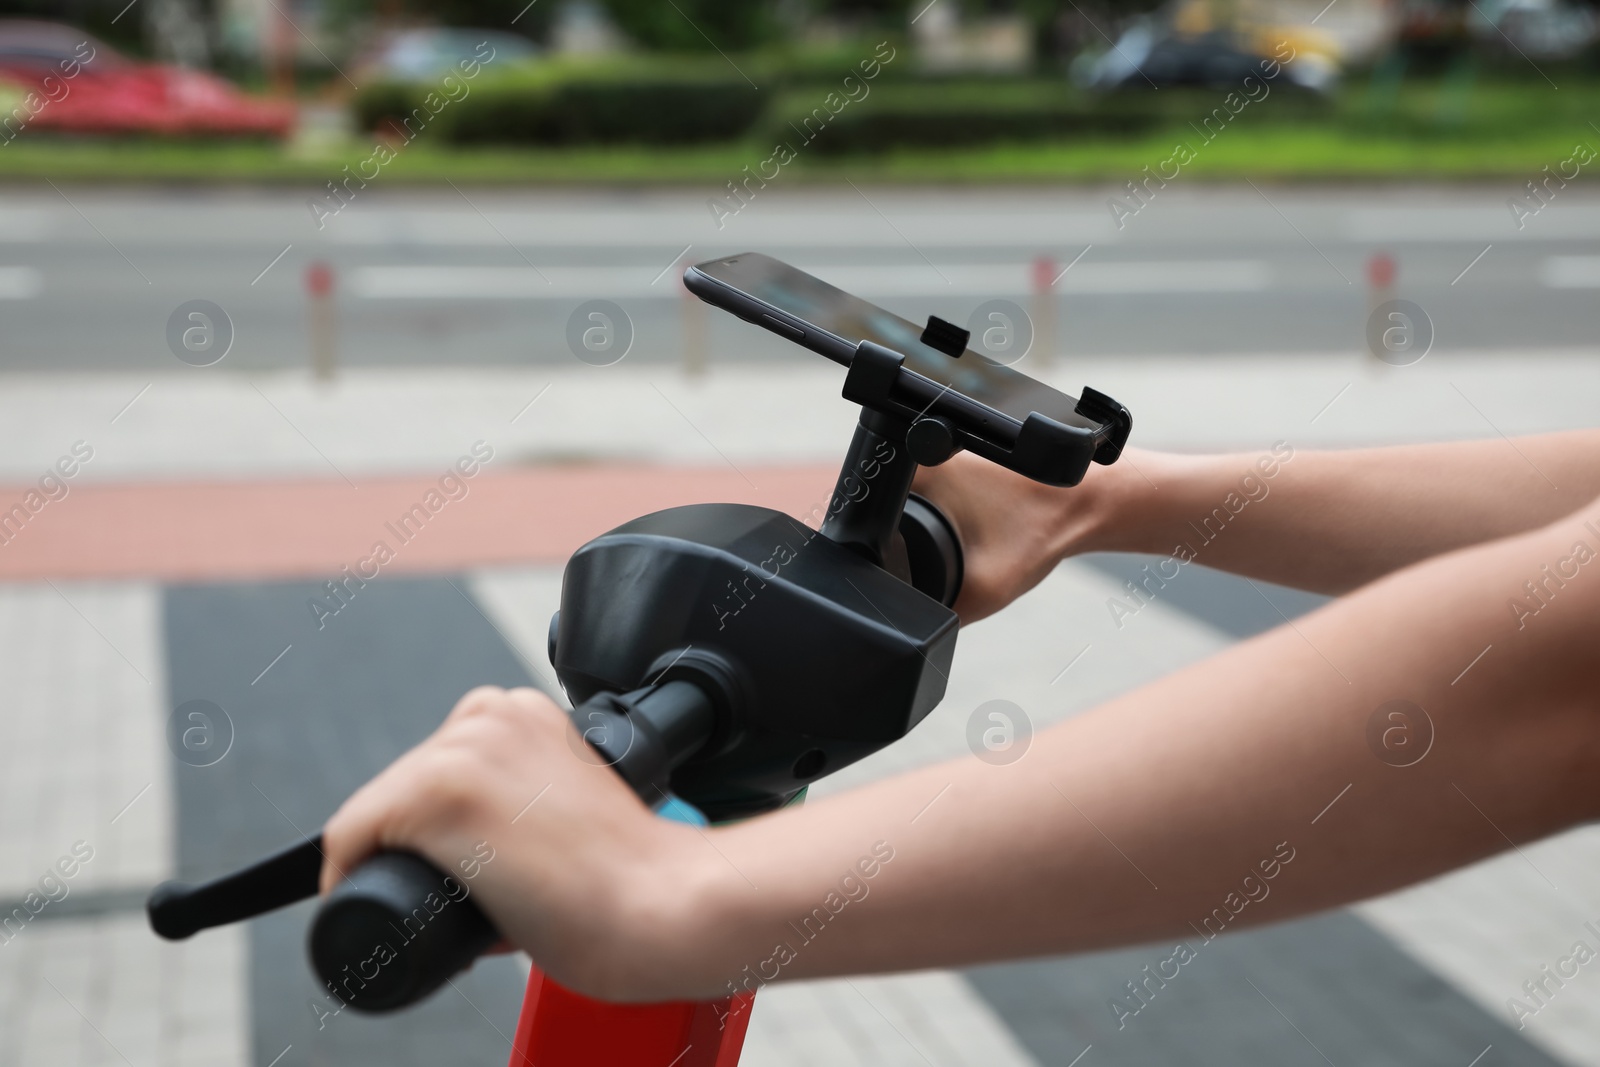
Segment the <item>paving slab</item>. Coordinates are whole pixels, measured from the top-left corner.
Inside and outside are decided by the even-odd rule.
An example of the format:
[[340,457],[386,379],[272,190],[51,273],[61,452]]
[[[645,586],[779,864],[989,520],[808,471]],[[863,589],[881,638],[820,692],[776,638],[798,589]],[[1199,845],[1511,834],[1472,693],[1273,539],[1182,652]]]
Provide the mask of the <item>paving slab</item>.
[[[224,710],[235,728],[232,751],[214,766],[175,766],[177,869],[184,879],[215,876],[314,833],[349,793],[434,729],[461,694],[478,684],[527,685],[534,681],[457,579],[392,579],[371,584],[321,631],[305,606],[318,587],[305,582],[174,587],[164,597],[164,629],[173,702],[206,699]],[[247,923],[251,1052],[254,1063],[265,1066],[293,1045],[283,1064],[500,1064],[506,1061],[525,976],[511,958],[484,960],[439,995],[403,1014],[374,1018],[348,1011],[326,1018],[312,1006],[325,1003],[305,958],[305,930],[313,901]],[[287,646],[289,650],[263,674],[263,666]]]

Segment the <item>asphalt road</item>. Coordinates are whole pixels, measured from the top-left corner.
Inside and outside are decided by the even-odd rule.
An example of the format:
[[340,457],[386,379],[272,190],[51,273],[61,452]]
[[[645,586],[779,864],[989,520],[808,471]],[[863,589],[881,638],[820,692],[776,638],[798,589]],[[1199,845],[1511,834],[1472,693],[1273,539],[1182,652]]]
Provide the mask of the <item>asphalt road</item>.
[[183,370],[167,341],[168,320],[188,300],[209,300],[226,311],[234,339],[218,370],[305,366],[310,356],[307,269],[316,260],[332,265],[337,358],[342,365],[570,363],[567,321],[587,299],[613,300],[633,325],[630,361],[678,361],[688,348],[703,349],[711,361],[813,357],[688,298],[674,279],[685,264],[741,250],[767,251],[918,321],[931,312],[962,323],[987,299],[1008,299],[1036,314],[1032,263],[1041,255],[1053,261],[1054,345],[1041,325],[1040,345],[1065,354],[1345,353],[1361,346],[1372,306],[1366,268],[1375,251],[1390,252],[1400,267],[1392,293],[1425,309],[1439,350],[1568,348],[1592,344],[1600,326],[1600,197],[1566,189],[1521,228],[1506,204],[1515,187],[1313,189],[1171,184],[1118,224],[1107,204],[1113,189],[767,189],[719,228],[703,191],[362,191],[337,214],[317,218],[306,202],[315,191],[19,189],[0,197],[0,370]]

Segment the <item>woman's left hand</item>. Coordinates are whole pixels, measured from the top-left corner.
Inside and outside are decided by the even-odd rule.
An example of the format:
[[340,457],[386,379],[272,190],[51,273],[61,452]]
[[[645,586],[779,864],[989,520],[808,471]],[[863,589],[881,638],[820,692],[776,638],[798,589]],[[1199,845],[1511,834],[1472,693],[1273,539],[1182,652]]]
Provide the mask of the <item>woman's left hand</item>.
[[570,989],[611,999],[651,998],[671,991],[658,987],[695,935],[686,912],[707,853],[693,829],[657,818],[581,738],[558,705],[536,690],[481,687],[463,697],[437,731],[352,795],[325,825],[322,892],[377,851],[402,849],[416,852],[462,881],[508,943],[528,951],[541,968]]

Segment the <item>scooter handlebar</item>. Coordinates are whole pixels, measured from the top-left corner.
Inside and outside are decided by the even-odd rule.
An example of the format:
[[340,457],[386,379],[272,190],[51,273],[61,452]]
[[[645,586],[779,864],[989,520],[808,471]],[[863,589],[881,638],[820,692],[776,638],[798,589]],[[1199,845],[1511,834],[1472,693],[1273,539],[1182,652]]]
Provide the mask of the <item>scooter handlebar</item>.
[[[348,1006],[367,1012],[388,1012],[421,1001],[500,940],[500,935],[471,898],[470,880],[446,874],[419,855],[390,851],[373,857],[349,874],[324,900],[310,928],[309,949],[314,969],[332,993]],[[677,680],[626,695],[601,694],[578,706],[571,714],[577,728],[601,761],[611,765],[640,797],[653,806],[665,800],[670,772],[704,744],[714,725],[714,707],[705,692],[692,682]]]
[[[471,897],[470,880],[446,874],[427,860],[410,852],[381,852],[347,874],[322,903],[310,927],[308,947],[314,968],[331,992],[350,1007],[369,1012],[393,1011],[423,999],[499,941],[501,937]],[[641,798],[654,807],[665,800],[672,770],[695,753],[712,734],[716,710],[703,688],[687,680],[674,680],[623,695],[600,693],[569,713],[597,760],[616,770]],[[197,887],[168,881],[154,889],[146,905],[152,929],[165,939],[184,939],[200,930],[243,920],[315,895],[323,859],[320,834],[241,870]]]

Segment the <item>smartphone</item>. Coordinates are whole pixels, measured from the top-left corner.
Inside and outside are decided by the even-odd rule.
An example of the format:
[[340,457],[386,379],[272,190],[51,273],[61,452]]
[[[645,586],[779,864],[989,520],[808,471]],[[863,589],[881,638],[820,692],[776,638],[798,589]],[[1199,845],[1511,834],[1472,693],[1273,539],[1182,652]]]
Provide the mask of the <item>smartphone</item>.
[[[921,341],[922,328],[777,259],[757,253],[743,253],[690,266],[683,275],[686,287],[701,299],[849,367],[861,341],[870,341],[905,357],[899,383],[909,407],[948,418],[972,444],[981,442],[992,447],[974,449],[1005,466],[1056,484],[1075,484],[1090,458],[1106,464],[1114,460],[1127,436],[1128,425],[1111,425],[1098,404],[1086,415],[1084,401],[1058,391],[970,349],[954,357]],[[1024,457],[1008,462],[1009,454],[1034,413],[1051,422],[1038,424],[1059,447],[1081,455],[1083,462],[1053,463],[1050,478],[1019,467]],[[1095,399],[1109,402],[1130,426],[1125,409],[1097,393]],[[1075,469],[1078,475],[1066,482],[1059,471]],[[1037,445],[1030,441],[1029,454],[1038,452]]]

